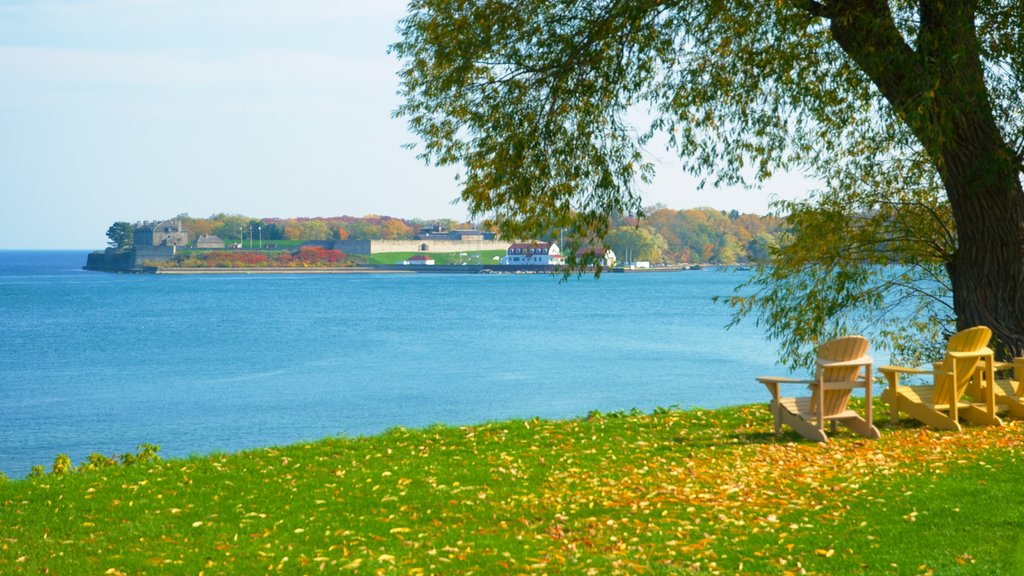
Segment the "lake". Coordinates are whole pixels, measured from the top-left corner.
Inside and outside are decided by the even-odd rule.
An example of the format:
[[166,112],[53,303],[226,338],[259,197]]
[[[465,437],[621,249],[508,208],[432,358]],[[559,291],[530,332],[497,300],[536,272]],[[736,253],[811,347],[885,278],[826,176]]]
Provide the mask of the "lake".
[[395,426],[420,427],[438,423],[457,425],[524,417],[573,418],[598,410],[652,409],[659,406],[708,407],[766,401],[768,394],[753,378],[763,373],[786,374],[772,362],[775,352],[751,321],[726,331],[730,310],[710,298],[728,294],[749,272],[694,271],[585,277],[564,282],[549,275],[242,275],[186,276],[118,275],[83,271],[85,251],[35,252],[0,252],[0,470],[12,477],[23,477],[35,463],[49,466],[57,453],[68,453],[77,465],[91,452],[124,453],[144,442],[161,445],[163,456],[183,456],[297,442],[331,436],[373,434]]

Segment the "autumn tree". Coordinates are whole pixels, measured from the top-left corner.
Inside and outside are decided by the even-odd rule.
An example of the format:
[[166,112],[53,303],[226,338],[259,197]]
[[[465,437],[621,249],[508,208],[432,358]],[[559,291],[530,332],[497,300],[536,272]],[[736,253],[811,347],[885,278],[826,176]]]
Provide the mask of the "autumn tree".
[[330,232],[326,224],[322,220],[317,219],[301,222],[298,226],[299,232],[298,239],[303,240],[314,240],[318,241],[325,240],[330,236]]
[[112,224],[106,232],[109,245],[114,248],[121,249],[129,247],[133,244],[134,236],[134,227],[128,222],[119,221]]
[[665,240],[658,234],[645,227],[627,226],[622,226],[610,232],[606,237],[606,245],[612,249],[618,259],[632,262],[644,260],[648,261],[659,262],[663,261],[663,252],[666,247]]
[[[572,229],[582,236],[605,236],[609,215],[641,212],[639,188],[654,172],[642,149],[663,133],[685,170],[714,185],[757,185],[783,170],[804,172],[822,184],[805,202],[780,207],[799,212],[795,233],[817,233],[838,225],[826,238],[842,247],[835,251],[810,237],[782,243],[772,258],[796,253],[807,264],[777,293],[769,275],[740,309],[758,315],[776,337],[793,327],[775,305],[781,297],[806,313],[798,323],[812,327],[799,335],[808,345],[838,329],[864,293],[912,282],[921,291],[933,280],[950,286],[951,320],[944,328],[990,325],[1006,353],[1024,354],[1024,195],[1021,178],[1024,131],[1024,11],[1017,0],[793,0],[766,3],[741,0],[412,0],[393,51],[402,59],[401,88],[405,101],[396,112],[421,137],[423,159],[442,165],[461,165],[461,195],[474,215],[490,216],[509,237],[536,237],[553,229]],[[822,279],[844,283],[836,292],[855,296],[852,306],[821,293]],[[864,282],[877,262],[891,263],[888,281]],[[636,127],[637,110],[651,114],[651,123]]]
[[407,239],[412,238],[413,233],[412,229],[401,220],[393,218],[386,218],[380,226],[381,238],[386,239]]
[[248,228],[250,224],[250,218],[242,215],[220,213],[209,217],[218,223],[213,228],[213,233],[223,240],[230,242],[242,242],[243,235],[248,236]]

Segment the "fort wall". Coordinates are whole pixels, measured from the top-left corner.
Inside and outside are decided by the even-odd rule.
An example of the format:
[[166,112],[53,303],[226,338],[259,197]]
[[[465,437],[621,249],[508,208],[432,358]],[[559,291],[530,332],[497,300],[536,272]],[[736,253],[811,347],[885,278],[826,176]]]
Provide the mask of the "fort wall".
[[151,262],[158,262],[171,260],[175,256],[177,247],[164,245],[152,246],[138,245],[133,248],[134,258],[133,266],[137,268],[142,268],[147,260]]
[[104,271],[126,271],[131,270],[134,266],[134,256],[131,250],[125,251],[121,251],[113,249],[108,249],[102,252],[95,252],[88,254],[85,269],[89,270]]
[[491,250],[507,250],[512,243],[507,241],[495,240],[475,240],[424,239],[422,240],[351,240],[333,241],[332,248],[350,254],[368,255],[381,253],[402,252],[421,252],[444,253],[476,252]]

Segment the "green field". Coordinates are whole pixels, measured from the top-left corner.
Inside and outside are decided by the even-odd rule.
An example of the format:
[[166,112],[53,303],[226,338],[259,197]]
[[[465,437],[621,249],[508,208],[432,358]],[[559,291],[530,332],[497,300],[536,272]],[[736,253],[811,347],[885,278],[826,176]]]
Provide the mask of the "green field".
[[593,414],[585,419],[559,421],[532,420],[418,430],[397,429],[372,438],[338,439],[224,455],[53,474],[0,484],[0,574],[184,574],[323,573],[398,574],[535,573],[612,574],[1021,574],[1024,527],[1024,426],[1014,421],[1001,428],[970,428],[959,434],[932,431],[911,425],[882,426],[883,438],[873,442],[841,433],[827,446],[806,442],[791,434],[775,439],[765,405],[714,410],[658,410],[651,414]]
[[481,264],[495,265],[499,262],[493,258],[504,256],[507,252],[503,250],[491,250],[487,251],[473,251],[465,252],[466,256],[460,256],[460,253],[405,252],[381,253],[371,255],[368,260],[369,265],[388,265],[401,264],[407,258],[414,255],[426,255],[434,259],[436,265]]

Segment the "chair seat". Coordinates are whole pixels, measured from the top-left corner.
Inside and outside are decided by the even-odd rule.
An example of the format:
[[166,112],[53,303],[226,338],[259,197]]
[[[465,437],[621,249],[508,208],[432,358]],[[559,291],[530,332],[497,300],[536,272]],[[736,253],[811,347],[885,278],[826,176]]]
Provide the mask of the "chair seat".
[[[949,405],[948,402],[938,404],[934,403],[933,394],[934,396],[934,387],[929,385],[909,386],[900,385],[898,388],[900,395],[910,402],[926,405],[936,409],[947,410]],[[971,406],[970,402],[961,401],[956,404],[960,408]]]
[[[816,406],[812,405],[812,398],[808,397],[793,398],[791,397],[784,397],[779,399],[779,403],[783,408],[792,413],[797,415],[806,420],[812,420],[817,418],[817,413]],[[834,414],[825,416],[824,420],[841,420],[851,418],[860,418],[854,410],[845,410]]]

